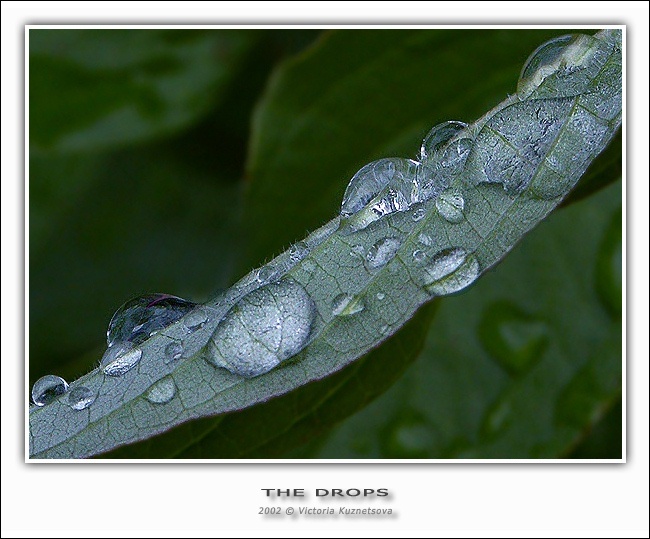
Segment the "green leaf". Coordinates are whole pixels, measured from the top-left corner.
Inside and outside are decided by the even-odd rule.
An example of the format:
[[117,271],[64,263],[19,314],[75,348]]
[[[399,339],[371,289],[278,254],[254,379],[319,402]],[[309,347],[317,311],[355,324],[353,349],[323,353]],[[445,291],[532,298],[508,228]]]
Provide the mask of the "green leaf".
[[[443,301],[430,329],[425,350],[400,381],[376,401],[316,441],[285,457],[309,458],[563,458],[620,396],[622,379],[621,332],[620,316],[613,315],[602,289],[615,290],[620,286],[620,272],[603,283],[599,268],[606,264],[620,269],[622,260],[612,261],[610,243],[612,222],[620,227],[621,186],[619,182],[595,196],[556,213],[534,231],[494,270],[463,296]],[[594,456],[595,448],[585,449],[584,458],[620,458],[621,430],[608,430],[607,444],[620,447],[618,453]]]
[[110,148],[160,137],[188,126],[213,105],[234,74],[241,58],[252,42],[252,32],[239,30],[80,30],[30,29],[29,33],[30,117],[30,147],[32,151],[69,152]]
[[[86,413],[78,414],[66,404],[66,395],[30,413],[30,452],[37,457],[86,456],[146,437],[193,418],[245,408],[337,371],[378,345],[412,317],[416,309],[433,296],[453,293],[471,284],[481,273],[501,259],[521,237],[559,203],[611,137],[620,123],[620,106],[613,102],[601,110],[598,95],[608,99],[620,91],[620,81],[610,74],[620,68],[620,51],[616,46],[616,34],[604,34],[600,39],[584,38],[586,44],[570,48],[562,58],[574,71],[568,78],[558,69],[540,82],[524,79],[524,89],[442,143],[428,149],[421,164],[395,160],[364,168],[346,191],[343,219],[335,219],[258,271],[253,271],[223,295],[150,338],[133,351],[76,382],[90,388],[98,397]],[[163,361],[167,347],[175,341],[183,346],[185,360],[176,363]],[[371,196],[365,197],[371,172],[382,183]],[[151,395],[160,393],[161,384],[170,389],[164,406]],[[131,360],[126,367],[137,366],[124,374],[129,383],[111,375],[123,370],[127,355]],[[355,197],[368,198],[361,207]],[[550,98],[544,94],[551,90],[557,93]]]

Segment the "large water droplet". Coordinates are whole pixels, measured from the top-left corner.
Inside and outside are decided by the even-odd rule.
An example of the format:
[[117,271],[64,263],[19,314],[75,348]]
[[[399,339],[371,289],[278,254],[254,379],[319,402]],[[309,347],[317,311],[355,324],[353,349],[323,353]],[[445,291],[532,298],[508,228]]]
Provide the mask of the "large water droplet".
[[189,313],[183,320],[183,325],[191,332],[195,331],[203,326],[207,323],[209,319],[208,314],[204,308],[199,307]]
[[527,80],[536,75],[542,79],[557,70],[559,61],[563,53],[575,38],[573,35],[564,35],[552,39],[542,44],[533,51],[524,64],[521,71],[519,79],[519,84],[525,83]]
[[169,363],[178,359],[182,356],[184,350],[181,342],[177,341],[173,341],[166,345],[164,353],[165,354],[164,361],[165,363]]
[[462,248],[455,247],[442,250],[432,257],[431,262],[425,267],[424,276],[424,281],[425,289],[429,292],[436,295],[447,295],[461,290],[465,288],[475,281],[479,274],[480,270],[478,262],[474,255],[469,254]]
[[156,404],[165,404],[172,400],[176,393],[176,386],[171,376],[166,376],[152,385],[145,394],[145,398],[150,402]]
[[33,385],[31,393],[32,401],[38,406],[43,406],[51,402],[68,390],[68,384],[63,378],[53,375],[46,375],[37,380]]
[[89,407],[94,402],[96,397],[94,392],[90,389],[84,386],[73,387],[69,393],[68,400],[69,406],[75,410],[82,410]]
[[291,246],[289,250],[289,254],[290,258],[293,262],[299,262],[305,258],[309,253],[309,248],[305,242],[301,241]]
[[336,316],[351,316],[364,310],[365,306],[362,298],[342,293],[335,297],[332,302],[332,314]]
[[433,127],[423,140],[420,151],[420,159],[425,160],[433,156],[438,151],[458,133],[467,127],[466,123],[458,121],[448,121],[439,124]]
[[180,298],[166,294],[149,294],[129,300],[117,310],[110,321],[107,333],[107,343],[110,348],[116,343],[128,341],[134,344],[139,344],[148,338],[154,333],[177,321],[194,308],[195,304]]
[[375,270],[384,266],[395,256],[401,245],[401,240],[395,237],[387,237],[376,242],[369,250],[366,256],[366,265],[368,269]]
[[100,367],[104,373],[109,376],[121,376],[130,370],[138,364],[142,356],[142,349],[135,347],[129,342],[121,342],[107,349],[100,363]]
[[236,374],[248,377],[258,376],[271,370],[281,362],[299,353],[307,343],[316,314],[316,309],[312,299],[304,288],[293,280],[283,280],[254,290],[239,301],[222,319],[210,340],[207,360],[217,366],[223,367]]
[[463,213],[465,202],[461,193],[454,190],[448,190],[440,194],[440,195],[436,200],[436,207],[440,215],[449,222],[454,223],[458,223],[462,221],[464,217]]

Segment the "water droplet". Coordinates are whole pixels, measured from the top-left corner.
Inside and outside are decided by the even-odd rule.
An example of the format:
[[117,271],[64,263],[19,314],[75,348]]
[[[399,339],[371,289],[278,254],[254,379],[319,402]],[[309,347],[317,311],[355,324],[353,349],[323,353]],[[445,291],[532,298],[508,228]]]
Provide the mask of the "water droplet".
[[564,35],[552,39],[544,43],[532,52],[524,64],[519,79],[520,84],[531,78],[532,76],[537,74],[540,78],[545,77],[549,74],[557,70],[559,60],[569,45],[574,39],[574,35]]
[[458,121],[448,121],[439,124],[433,127],[423,140],[420,151],[420,159],[423,161],[430,158],[457,134],[468,126],[466,123]]
[[138,364],[142,356],[142,350],[134,347],[132,342],[121,342],[107,349],[100,363],[100,367],[104,373],[109,376],[121,376],[130,370]]
[[116,343],[128,341],[136,345],[147,339],[151,334],[168,326],[181,318],[195,307],[194,303],[172,295],[158,293],[145,295],[131,299],[122,305],[114,314],[109,324],[107,332],[107,343],[110,348]]
[[432,239],[428,234],[424,233],[420,233],[418,237],[418,242],[425,246],[431,246],[433,242],[432,243]]
[[450,143],[444,151],[440,159],[440,164],[444,169],[448,169],[446,174],[456,174],[462,171],[465,162],[474,144],[472,140],[468,138],[461,138]]
[[426,215],[426,210],[422,207],[420,207],[415,210],[412,216],[413,221],[417,222],[423,219]]
[[376,242],[369,250],[366,256],[366,265],[368,269],[375,270],[384,266],[395,256],[401,245],[401,240],[394,237],[387,237]]
[[176,393],[176,386],[171,376],[166,376],[155,383],[149,388],[145,394],[145,398],[150,402],[156,404],[165,404],[172,400]]
[[71,389],[68,398],[68,405],[75,410],[82,410],[90,406],[95,400],[96,396],[92,390],[84,386],[79,386]]
[[385,324],[381,326],[380,330],[380,334],[384,336],[388,335],[388,334],[390,330],[390,326],[386,324]]
[[436,207],[441,216],[450,223],[458,223],[462,221],[464,217],[463,213],[465,202],[461,193],[453,190],[447,190],[440,195],[436,200]]
[[44,406],[48,404],[64,393],[68,390],[68,384],[63,378],[53,375],[46,375],[37,380],[32,387],[31,396],[35,405],[40,406]]
[[290,247],[289,251],[289,255],[291,260],[296,263],[304,259],[309,253],[309,248],[305,242],[300,241]]
[[483,312],[479,326],[479,339],[486,351],[505,369],[509,372],[516,375],[524,372],[540,359],[549,341],[548,327],[544,321],[509,302],[497,302],[488,306]]
[[183,325],[191,332],[195,331],[203,327],[209,320],[207,312],[203,308],[199,307],[189,313],[183,320]]
[[251,377],[263,374],[274,368],[281,362],[299,353],[307,344],[316,315],[316,308],[308,292],[299,283],[286,279],[254,290],[239,301],[221,320],[210,340],[207,360],[216,366],[225,368],[231,372],[242,376]]
[[279,279],[281,275],[280,269],[272,265],[267,265],[259,269],[257,273],[257,281],[262,284],[267,284],[271,282]]
[[365,306],[363,301],[361,298],[342,293],[335,297],[332,302],[332,314],[336,316],[351,316],[364,310]]
[[165,363],[169,363],[178,359],[182,356],[184,350],[181,342],[173,341],[166,345],[164,353],[165,354],[164,361]]
[[419,249],[417,249],[413,251],[412,256],[415,262],[419,263],[423,262],[426,258],[426,253]]
[[385,294],[381,292],[379,292],[376,294],[376,298],[380,301],[381,301],[385,298]]
[[465,288],[475,281],[479,274],[480,270],[478,262],[474,256],[468,253],[462,248],[455,247],[442,250],[432,257],[431,262],[425,267],[424,280],[424,284],[427,291],[436,295],[447,295],[461,290]]

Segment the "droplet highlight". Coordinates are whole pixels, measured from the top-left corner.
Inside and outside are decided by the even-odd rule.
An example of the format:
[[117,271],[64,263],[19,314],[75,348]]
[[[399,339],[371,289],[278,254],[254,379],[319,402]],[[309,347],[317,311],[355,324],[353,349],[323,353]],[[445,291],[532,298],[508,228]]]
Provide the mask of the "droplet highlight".
[[391,260],[392,260],[399,249],[401,245],[401,240],[395,237],[387,237],[376,242],[369,250],[366,256],[366,266],[371,270],[376,270],[383,267]]
[[468,254],[463,248],[455,247],[442,250],[432,257],[431,262],[425,266],[423,279],[425,290],[434,295],[447,295],[462,290],[474,282],[480,273],[480,267],[474,255]]
[[32,387],[31,395],[33,403],[40,407],[50,403],[68,390],[68,383],[62,378],[55,375],[46,375],[37,380]]
[[335,297],[332,302],[332,314],[335,316],[350,316],[358,313],[364,310],[365,304],[361,298],[342,293]]
[[175,395],[177,390],[174,381],[171,376],[167,376],[152,385],[145,394],[145,398],[150,402],[156,404],[165,404],[171,401]]
[[419,249],[415,249],[412,254],[413,260],[417,263],[422,263],[426,258],[426,253]]
[[299,353],[308,342],[316,315],[316,310],[313,300],[305,289],[298,283],[292,280],[285,279],[254,290],[240,300],[221,320],[210,340],[206,359],[215,366],[222,367],[239,376],[252,377],[266,373],[287,359]]
[[459,223],[464,219],[464,214],[463,214],[465,203],[463,196],[460,192],[453,190],[448,190],[440,194],[440,195],[436,200],[436,208],[439,214],[447,221],[454,224]]
[[68,405],[75,410],[82,410],[87,408],[95,401],[96,397],[95,393],[87,387],[83,386],[78,386],[70,390],[68,398]]
[[142,349],[135,347],[129,342],[121,342],[107,349],[100,363],[100,367],[105,375],[116,377],[121,376],[135,367],[141,359],[142,355]]

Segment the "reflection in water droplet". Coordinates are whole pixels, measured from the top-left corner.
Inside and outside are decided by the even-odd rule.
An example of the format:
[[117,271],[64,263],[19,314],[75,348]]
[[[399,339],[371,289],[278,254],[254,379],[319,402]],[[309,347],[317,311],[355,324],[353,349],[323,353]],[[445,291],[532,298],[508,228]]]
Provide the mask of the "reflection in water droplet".
[[109,324],[107,332],[107,343],[109,347],[119,342],[131,342],[136,345],[144,341],[152,334],[174,323],[194,308],[196,304],[177,297],[166,294],[148,294],[130,300],[123,304],[114,314]]
[[73,388],[70,392],[68,398],[68,403],[70,407],[76,410],[82,410],[89,407],[94,402],[96,397],[93,391],[84,386],[79,386]]
[[300,241],[290,247],[289,253],[290,259],[294,262],[298,262],[304,259],[309,253],[309,248],[305,242]]
[[436,200],[436,207],[440,215],[449,222],[454,223],[460,223],[464,218],[463,212],[465,203],[462,194],[457,191],[451,190],[447,190],[440,195]]
[[186,328],[190,331],[194,331],[203,327],[208,320],[209,320],[207,312],[203,308],[199,307],[192,311],[183,319],[183,323]]
[[450,140],[461,131],[467,127],[467,124],[459,121],[448,121],[439,124],[433,127],[423,140],[420,151],[420,159],[425,160],[430,158]]
[[142,355],[142,351],[138,348],[134,348],[133,344],[129,342],[123,342],[109,348],[105,352],[100,363],[100,367],[104,373],[109,376],[121,376],[130,370],[138,364]]
[[171,376],[167,376],[152,385],[146,392],[145,397],[149,402],[156,404],[165,404],[172,400],[176,393],[176,386]]
[[447,295],[461,290],[465,288],[475,281],[479,274],[480,270],[478,262],[474,256],[469,254],[462,248],[455,247],[442,250],[432,257],[431,262],[425,267],[424,278],[425,289],[429,292],[435,295]]
[[412,216],[413,221],[417,222],[423,219],[426,215],[426,210],[422,207],[420,207],[415,210]]
[[183,353],[183,348],[182,343],[177,341],[173,341],[166,345],[164,353],[165,354],[164,361],[165,363],[169,363],[180,358]]
[[426,253],[419,249],[417,249],[413,251],[412,256],[415,262],[419,263],[423,262],[426,258]]
[[299,353],[308,342],[314,320],[316,316],[316,309],[312,299],[301,285],[291,280],[283,280],[257,289],[242,298],[221,320],[210,340],[207,360],[216,366],[225,368],[231,372],[242,376],[251,377],[263,374],[274,368],[281,362]]
[[53,375],[46,375],[37,380],[32,387],[31,396],[34,404],[41,407],[51,402],[68,390],[68,384],[63,378]]
[[375,270],[385,266],[395,255],[401,245],[401,241],[397,238],[393,237],[388,237],[378,241],[370,248],[366,257],[366,265],[368,269]]
[[557,70],[561,56],[574,39],[573,35],[566,35],[554,38],[546,42],[533,51],[524,64],[519,79],[520,84],[531,78],[534,75],[538,75],[541,79]]
[[332,302],[332,314],[336,316],[351,316],[364,310],[365,306],[362,299],[346,294],[340,294],[336,296]]
[[425,246],[431,246],[433,242],[432,243],[432,239],[428,234],[424,233],[420,233],[418,237],[418,242]]

